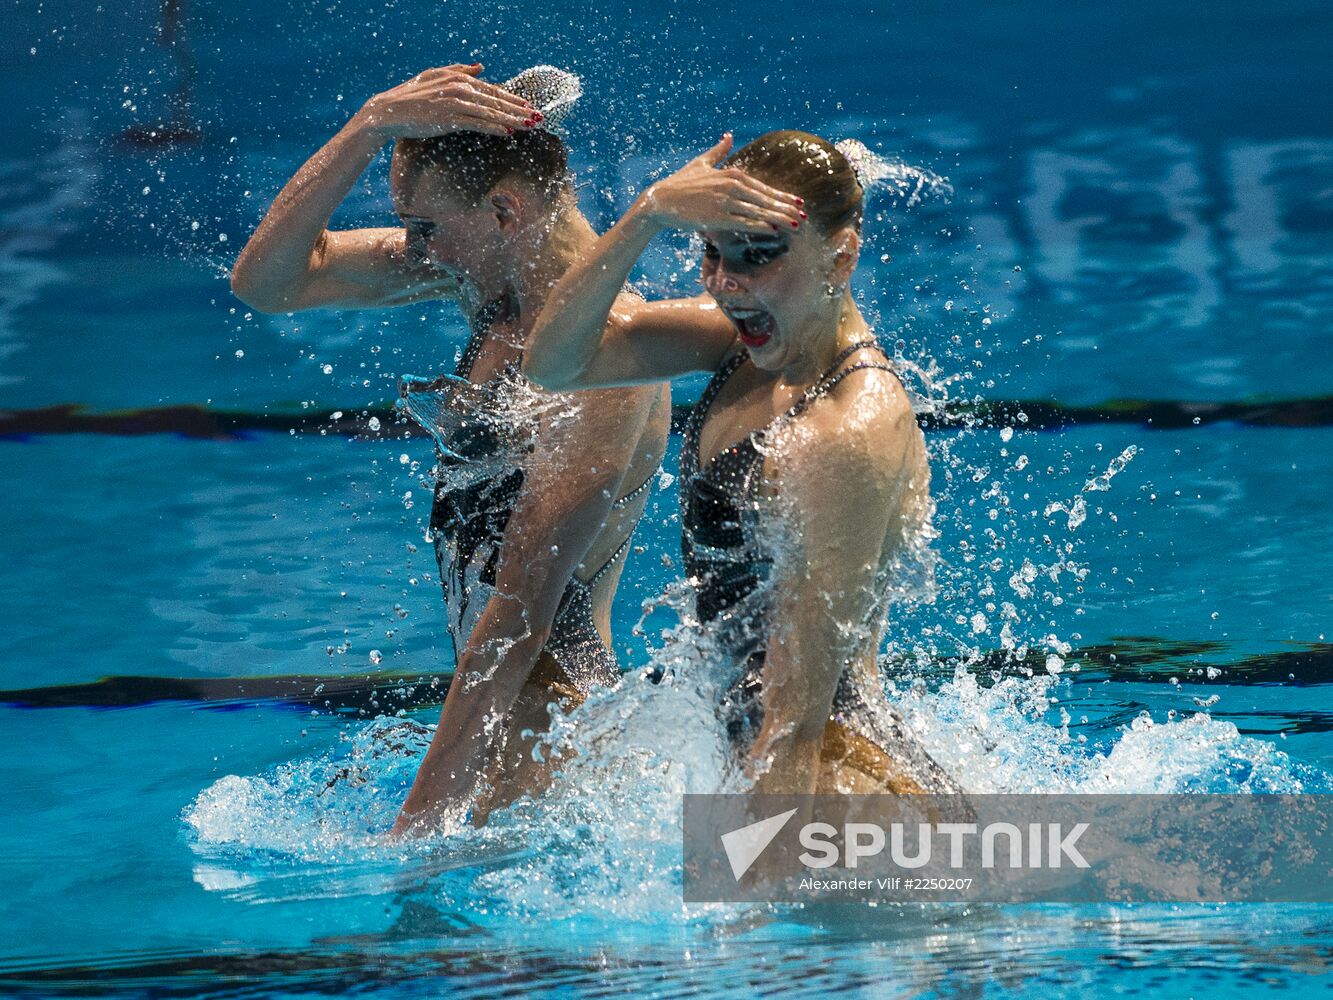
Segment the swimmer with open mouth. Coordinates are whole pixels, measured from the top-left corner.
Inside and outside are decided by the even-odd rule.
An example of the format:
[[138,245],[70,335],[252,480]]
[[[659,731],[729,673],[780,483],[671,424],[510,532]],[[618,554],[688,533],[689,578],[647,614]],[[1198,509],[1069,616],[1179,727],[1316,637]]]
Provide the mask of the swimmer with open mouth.
[[[646,383],[702,371],[714,373],[685,426],[681,463],[683,548],[685,575],[694,583],[697,618],[730,653],[734,670],[721,707],[739,764],[763,793],[954,793],[957,785],[920,747],[885,698],[876,660],[894,582],[904,559],[918,558],[931,536],[929,479],[924,440],[905,390],[848,289],[858,255],[869,151],[858,143],[832,144],[807,132],[767,133],[733,153],[731,136],[647,190],[587,257],[560,280],[533,333],[523,367],[534,380],[556,390]],[[701,275],[706,295],[652,303],[618,301],[616,290],[656,233],[668,228],[699,232],[705,241]]]

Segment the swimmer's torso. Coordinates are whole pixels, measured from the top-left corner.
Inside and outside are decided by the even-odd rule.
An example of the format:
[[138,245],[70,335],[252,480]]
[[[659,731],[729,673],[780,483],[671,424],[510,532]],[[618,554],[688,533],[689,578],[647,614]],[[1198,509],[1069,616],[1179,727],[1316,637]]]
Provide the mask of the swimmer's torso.
[[[764,481],[765,440],[780,423],[797,419],[812,402],[829,392],[851,373],[868,368],[894,372],[874,340],[851,344],[787,412],[746,435],[723,447],[700,452],[703,440],[722,445],[728,439],[706,426],[713,403],[733,376],[747,363],[748,354],[741,350],[725,359],[700,397],[686,425],[681,457],[681,508],[683,557],[687,576],[695,583],[697,615],[735,660],[738,668],[722,707],[729,735],[738,750],[747,747],[762,726],[762,679],[770,620],[766,589],[773,563],[766,520],[773,516],[771,486]],[[848,667],[840,676],[824,741],[824,757],[844,763],[886,790],[952,792],[957,786],[908,736],[880,689],[872,662]],[[752,407],[742,392],[732,407],[743,420]],[[865,359],[851,360],[860,351]]]
[[[520,374],[522,336],[509,301],[502,299],[485,306],[474,318],[471,335],[453,373],[468,385],[452,393],[439,413],[441,452],[430,523],[456,663],[495,590],[503,539],[526,478],[524,468],[536,451],[540,420],[534,406],[536,395]],[[611,587],[602,585],[617,568],[630,540],[644,486],[617,500],[589,556],[601,560],[571,579],[563,594],[546,647],[558,668],[556,677],[544,678],[578,700],[598,684],[612,684],[619,674],[607,638]]]

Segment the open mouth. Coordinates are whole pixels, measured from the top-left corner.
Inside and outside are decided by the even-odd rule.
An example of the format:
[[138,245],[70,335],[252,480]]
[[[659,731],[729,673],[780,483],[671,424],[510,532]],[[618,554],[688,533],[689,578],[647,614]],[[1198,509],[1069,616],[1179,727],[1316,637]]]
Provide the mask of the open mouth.
[[776,324],[771,314],[761,310],[750,310],[728,309],[726,313],[736,326],[742,343],[749,348],[757,348],[767,343],[775,332]]

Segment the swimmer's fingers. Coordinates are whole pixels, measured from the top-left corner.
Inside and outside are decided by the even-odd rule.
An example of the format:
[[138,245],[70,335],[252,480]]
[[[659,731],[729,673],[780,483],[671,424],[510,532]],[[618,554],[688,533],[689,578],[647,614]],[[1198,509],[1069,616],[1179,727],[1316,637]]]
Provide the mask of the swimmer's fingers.
[[742,213],[732,212],[727,215],[718,228],[728,231],[770,235],[785,228],[789,228],[788,224],[771,221],[749,212]]
[[449,110],[449,120],[452,127],[463,130],[482,132],[495,135],[507,135],[519,130],[534,128],[537,123],[531,114],[520,115],[475,102],[452,103]]
[[726,171],[723,175],[729,203],[736,214],[752,217],[778,228],[798,228],[805,216],[792,197],[767,186],[739,171]]
[[423,134],[438,134],[444,131],[461,130],[503,135],[522,129],[534,127],[541,118],[525,103],[510,95],[509,99],[503,100],[476,89],[471,79],[454,76],[416,82],[398,100],[402,110],[394,117],[409,123],[414,130],[426,129]]
[[507,98],[499,98],[487,93],[478,93],[469,98],[472,102],[480,106],[490,109],[496,113],[518,118],[521,121],[533,120],[540,122],[542,115],[528,103],[515,98],[511,95]]
[[520,114],[530,115],[536,110],[530,102],[507,90],[500,86],[481,80],[474,80],[469,83],[473,91],[479,99],[484,98],[489,101],[494,101],[507,110],[511,109]]
[[424,81],[417,85],[419,94],[428,98],[482,106],[515,116],[522,120],[532,116],[534,110],[529,103],[512,94],[468,78],[453,77],[439,80]]
[[518,123],[514,125],[500,123],[494,116],[482,115],[473,115],[468,117],[457,119],[454,127],[461,132],[482,132],[489,136],[512,136],[514,132],[525,131],[534,127],[530,124]]
[[498,97],[484,91],[474,91],[466,99],[469,105],[491,113],[505,125],[517,126],[541,121],[541,115],[526,102],[504,92],[499,92],[505,96]]
[[501,87],[476,78],[470,71],[474,68],[455,66],[426,71],[407,84],[418,96],[441,97],[484,104],[526,118],[531,116],[534,110],[529,102]]
[[799,227],[799,222],[788,218],[783,213],[746,202],[728,199],[725,208],[725,213],[728,225],[737,222],[744,223],[740,231],[770,234],[774,232]]
[[773,187],[765,183],[737,168],[730,168],[722,173],[740,184],[747,198],[757,204],[764,204],[783,211],[792,210],[799,218],[804,201],[801,197]]

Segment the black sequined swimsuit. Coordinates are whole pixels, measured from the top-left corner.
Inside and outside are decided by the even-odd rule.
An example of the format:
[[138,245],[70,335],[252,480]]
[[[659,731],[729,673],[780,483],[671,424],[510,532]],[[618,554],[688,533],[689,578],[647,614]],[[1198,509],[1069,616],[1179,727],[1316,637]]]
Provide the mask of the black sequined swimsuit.
[[[449,434],[449,447],[459,458],[440,456],[440,474],[431,511],[430,524],[456,662],[494,590],[503,537],[526,476],[510,440],[531,429],[532,420],[506,409],[505,390],[521,383],[521,354],[493,378],[477,386],[482,403]],[[627,552],[633,534],[628,534],[608,560],[587,580],[571,577],[561,598],[545,648],[581,696],[596,686],[613,684],[619,676],[616,658],[594,623],[592,593],[597,584]],[[468,380],[503,301],[484,307],[473,324],[473,332],[455,368],[454,376]],[[652,477],[612,504],[613,510],[624,507],[650,488]],[[496,467],[469,479],[467,466],[483,469],[489,464]]]
[[[764,438],[778,426],[792,420],[854,372],[866,369],[895,371],[888,363],[866,361],[843,366],[855,352],[869,348],[883,351],[873,339],[850,345],[787,412],[728,447],[701,468],[700,439],[711,405],[727,381],[749,358],[744,350],[725,359],[695,405],[685,428],[681,462],[682,543],[685,572],[695,582],[698,619],[716,628],[718,636],[743,667],[726,693],[723,711],[734,746],[746,748],[762,726],[761,688],[768,628],[766,586],[773,561],[760,530],[768,503],[763,494]],[[893,760],[923,790],[946,792],[957,787],[910,737],[880,691],[868,689],[859,672],[848,670],[839,677],[830,718]]]

